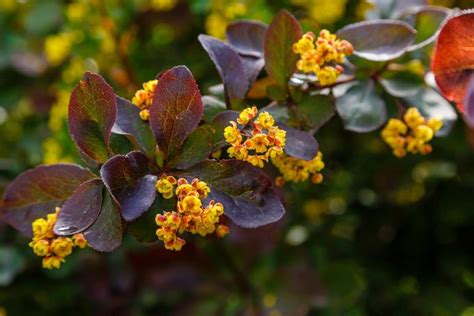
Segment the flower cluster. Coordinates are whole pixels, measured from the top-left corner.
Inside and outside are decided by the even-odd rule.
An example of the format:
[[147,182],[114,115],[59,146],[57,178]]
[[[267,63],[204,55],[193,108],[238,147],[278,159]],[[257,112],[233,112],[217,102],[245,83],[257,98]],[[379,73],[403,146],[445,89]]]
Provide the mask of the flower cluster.
[[324,167],[323,156],[320,150],[315,157],[311,160],[307,161],[285,155],[277,156],[272,158],[272,163],[278,168],[282,175],[282,176],[277,177],[276,182],[277,186],[283,186],[286,181],[291,181],[296,182],[305,181],[311,176],[311,181],[316,184],[320,184],[323,180],[323,176],[320,172]]
[[210,189],[206,183],[196,178],[190,183],[185,179],[181,178],[177,180],[171,176],[162,175],[156,184],[157,189],[164,197],[168,199],[176,195],[177,201],[176,211],[168,211],[161,214],[157,214],[155,219],[156,223],[159,227],[156,231],[158,238],[163,241],[166,249],[179,251],[186,242],[177,235],[188,232],[205,236],[216,232],[217,236],[224,237],[229,231],[228,227],[219,223],[219,217],[224,213],[224,208],[222,204],[211,200],[207,206],[203,206],[203,201],[208,196]]
[[395,156],[400,158],[405,156],[408,153],[420,153],[424,155],[429,154],[432,150],[432,146],[428,143],[442,126],[443,122],[437,118],[425,119],[420,113],[417,108],[411,107],[406,112],[403,117],[403,121],[395,118],[390,119],[382,131],[381,135],[383,139],[392,149]]
[[85,248],[88,244],[88,243],[83,234],[76,234],[71,237],[59,237],[53,232],[53,228],[57,220],[58,212],[59,214],[61,208],[57,207],[54,213],[48,214],[46,218],[39,218],[32,222],[33,239],[29,244],[35,254],[44,258],[42,262],[43,268],[50,269],[59,269],[65,258],[71,254],[74,247]]
[[[275,124],[273,116],[267,112],[261,112],[255,120],[258,110],[254,105],[253,107],[244,109],[240,114],[236,122],[231,120],[229,125],[224,130],[225,141],[231,145],[227,151],[230,157],[249,162],[254,166],[263,168],[264,162],[268,162],[269,158],[278,156],[283,154],[283,150],[286,140],[286,131],[279,129]],[[253,120],[251,131],[246,132],[245,127]]]
[[149,110],[152,104],[153,99],[154,91],[159,80],[152,80],[147,82],[143,83],[143,88],[137,91],[132,99],[132,103],[140,109],[139,115],[142,120],[149,120],[150,113]]
[[353,47],[348,41],[337,39],[336,35],[332,34],[327,30],[321,30],[319,36],[315,41],[315,35],[311,32],[305,33],[301,39],[293,45],[293,49],[294,53],[299,54],[300,58],[297,63],[297,69],[305,73],[315,73],[321,86],[329,85],[335,82],[337,78],[343,71],[342,66],[338,65],[332,66],[337,63],[342,63],[346,55],[350,55],[353,51]]

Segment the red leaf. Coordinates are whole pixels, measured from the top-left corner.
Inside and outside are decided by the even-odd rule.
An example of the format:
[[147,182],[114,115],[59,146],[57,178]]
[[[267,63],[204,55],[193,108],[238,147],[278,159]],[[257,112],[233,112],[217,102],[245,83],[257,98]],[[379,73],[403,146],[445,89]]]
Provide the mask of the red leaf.
[[286,87],[288,82],[295,70],[298,57],[292,50],[293,44],[301,38],[303,33],[301,27],[296,19],[292,14],[285,10],[282,10],[275,16],[266,33],[264,46],[265,62],[265,68],[267,72],[274,80],[277,84],[283,87]]
[[184,66],[177,66],[163,73],[158,82],[150,111],[150,125],[159,146],[165,157],[173,154],[176,150],[180,148],[186,138],[198,125],[201,120],[203,113],[203,109],[200,92],[196,83],[190,71]]
[[87,170],[76,165],[60,164],[47,166],[42,165],[27,171],[18,176],[6,189],[4,193],[0,215],[2,219],[26,235],[31,236],[31,224],[35,219],[45,217],[49,213],[54,212],[54,208],[61,205],[65,200],[69,198],[82,183],[88,180],[95,178],[96,176]]
[[68,119],[70,135],[82,153],[99,163],[105,162],[108,158],[110,154],[109,143],[112,127],[115,121],[117,112],[116,97],[113,90],[100,75],[88,72],[84,76],[84,77],[74,89],[70,98]]
[[449,100],[456,103],[459,110],[464,111],[464,100],[470,78],[474,73],[474,10],[467,10],[449,19],[442,28],[439,34],[434,51],[432,65],[432,69],[437,83],[444,96]]

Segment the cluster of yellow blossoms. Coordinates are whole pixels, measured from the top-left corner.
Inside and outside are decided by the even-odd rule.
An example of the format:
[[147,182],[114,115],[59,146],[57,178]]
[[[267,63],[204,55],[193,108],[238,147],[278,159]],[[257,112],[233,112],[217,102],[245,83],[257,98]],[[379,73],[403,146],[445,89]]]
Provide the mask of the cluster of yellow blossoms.
[[[263,168],[264,162],[268,162],[269,158],[275,157],[283,154],[283,150],[286,140],[286,131],[282,130],[275,126],[274,118],[267,112],[261,112],[258,117],[254,120],[257,114],[258,110],[254,105],[252,108],[246,108],[241,112],[237,121],[230,121],[231,125],[224,128],[224,135],[226,142],[231,145],[227,151],[230,157],[249,162],[254,166]],[[253,120],[252,124],[253,128],[250,132],[246,132],[245,127]],[[242,125],[242,129],[239,128],[238,124]]]
[[433,137],[439,129],[443,126],[443,122],[437,118],[425,119],[420,113],[417,108],[411,107],[406,112],[403,117],[403,121],[395,118],[390,119],[386,126],[384,128],[381,133],[383,139],[392,149],[395,156],[400,158],[405,156],[407,152],[415,154],[419,152],[424,155],[429,154],[432,150],[432,146],[428,143]]
[[166,249],[179,251],[185,243],[185,240],[177,236],[184,232],[188,232],[205,236],[216,232],[218,237],[224,237],[229,231],[228,227],[219,223],[219,218],[224,212],[224,206],[220,203],[215,203],[213,199],[204,208],[202,202],[208,196],[210,189],[206,183],[196,178],[190,183],[185,179],[181,178],[177,180],[173,176],[162,175],[156,185],[157,191],[162,194],[164,198],[169,199],[176,195],[177,201],[177,211],[168,211],[161,214],[157,214],[155,219],[156,223],[159,227],[156,231],[157,237],[163,241]]
[[278,168],[282,175],[276,178],[276,185],[280,187],[284,185],[286,181],[290,181],[295,182],[305,181],[311,176],[311,181],[316,184],[320,184],[323,180],[323,176],[320,172],[325,166],[323,160],[322,161],[323,156],[320,150],[313,159],[308,161],[284,155],[272,157],[272,163]]
[[54,213],[48,214],[46,218],[39,218],[32,222],[33,239],[29,244],[35,254],[44,258],[42,262],[43,268],[50,269],[59,269],[65,258],[71,254],[74,247],[85,248],[88,244],[88,243],[83,234],[76,234],[71,237],[59,237],[53,232],[53,228],[57,220],[58,212],[59,214],[61,208],[57,207]]
[[315,35],[311,32],[305,33],[301,39],[293,45],[293,49],[294,53],[299,54],[300,58],[297,63],[297,69],[305,73],[315,73],[321,86],[329,85],[335,82],[337,78],[343,71],[343,67],[339,65],[331,66],[337,63],[342,63],[346,55],[350,55],[353,51],[353,47],[348,41],[337,39],[336,35],[332,34],[327,30],[322,30],[315,42]]
[[150,113],[149,110],[152,104],[153,100],[154,91],[158,82],[156,79],[143,83],[143,88],[137,91],[132,99],[132,103],[140,109],[139,115],[142,120],[149,120]]

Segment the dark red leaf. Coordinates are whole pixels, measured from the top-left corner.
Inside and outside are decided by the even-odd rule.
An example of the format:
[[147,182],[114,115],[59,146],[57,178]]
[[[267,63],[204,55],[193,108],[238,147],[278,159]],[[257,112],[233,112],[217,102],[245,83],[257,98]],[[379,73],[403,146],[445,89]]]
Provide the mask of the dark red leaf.
[[196,83],[190,71],[184,66],[177,66],[163,73],[159,79],[155,92],[152,105],[150,111],[150,126],[160,149],[166,157],[173,154],[176,150],[180,148],[186,138],[198,125],[203,115],[203,109],[200,92]]
[[150,157],[154,157],[155,151],[156,143],[152,133],[147,123],[140,119],[139,114],[140,110],[129,101],[121,97],[117,97],[117,118],[112,130],[113,133],[124,135],[128,136],[135,145],[143,151]]
[[406,52],[407,48],[413,44],[416,36],[416,31],[408,24],[402,21],[394,20],[376,20],[372,21],[366,21],[348,25],[337,32],[339,37],[348,41],[354,46],[354,55],[373,61],[385,61],[397,58]]
[[467,124],[472,128],[474,128],[474,75],[472,75],[471,78],[470,82],[467,89],[466,95],[464,101],[465,109],[464,114],[464,118]]
[[6,189],[3,196],[3,205],[0,214],[2,219],[26,235],[31,236],[31,224],[35,219],[45,217],[49,213],[54,212],[55,207],[61,206],[64,201],[69,198],[82,183],[96,177],[91,172],[76,165],[61,164],[46,166],[42,165],[27,171],[18,176]]
[[299,57],[294,53],[292,48],[294,43],[298,41],[302,36],[302,30],[300,25],[294,16],[286,10],[282,10],[275,16],[266,33],[264,46],[265,62],[265,68],[267,72],[273,79],[276,83],[282,87],[286,87],[288,82],[296,68],[296,63]]
[[119,205],[122,216],[126,221],[132,221],[140,216],[147,211],[154,201],[156,194],[156,190],[155,185],[157,180],[156,176],[148,174],[149,170],[148,166],[149,162],[148,158],[140,152],[132,152],[124,156],[115,156],[108,160],[101,168],[101,176],[109,192]]
[[104,252],[111,252],[120,246],[122,242],[122,230],[120,212],[109,194],[104,194],[104,200],[100,214],[94,224],[84,232],[84,235],[90,245],[94,250]]
[[220,40],[206,35],[201,34],[198,38],[201,44],[206,51],[213,62],[224,84],[227,101],[232,103],[234,99],[244,99],[249,86],[247,73],[246,73],[243,62],[240,56],[231,46]]
[[64,204],[59,215],[53,231],[58,235],[70,235],[82,232],[91,226],[97,218],[102,206],[103,192],[104,186],[101,179],[91,179],[81,184],[77,190],[73,194]]
[[207,161],[199,164],[187,171],[188,176],[196,177],[208,183],[212,189],[209,198],[222,203],[224,206],[224,212],[233,222],[242,227],[253,228],[265,225],[279,220],[284,214],[285,210],[272,186],[272,182],[264,172],[263,170],[252,166],[246,162],[235,160],[227,160],[219,162]]
[[113,90],[100,75],[88,72],[84,76],[84,77],[74,89],[70,97],[68,118],[69,130],[73,140],[81,151],[83,153],[98,163],[102,163],[106,161],[110,154],[109,142],[112,128],[115,121],[117,109],[116,102],[116,97]]
[[465,109],[463,103],[467,90],[469,81],[474,72],[474,10],[470,9],[462,12],[448,20],[442,28],[438,36],[433,55],[432,68],[436,82],[444,96],[450,101],[455,102],[458,108],[461,112]]

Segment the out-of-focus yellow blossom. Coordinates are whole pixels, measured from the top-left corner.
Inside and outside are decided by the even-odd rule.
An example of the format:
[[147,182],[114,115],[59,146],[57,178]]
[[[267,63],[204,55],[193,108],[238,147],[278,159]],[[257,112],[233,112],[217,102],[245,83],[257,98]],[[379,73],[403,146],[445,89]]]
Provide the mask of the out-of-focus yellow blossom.
[[7,312],[5,308],[4,307],[0,307],[0,316],[7,316]]
[[84,19],[84,18],[87,13],[88,9],[88,5],[83,1],[79,1],[77,2],[73,2],[68,5],[66,9],[66,15],[69,20],[73,22],[79,22]]
[[293,45],[293,52],[301,56],[297,63],[297,69],[305,73],[315,73],[321,86],[329,85],[336,82],[338,76],[343,72],[343,67],[337,64],[342,63],[346,55],[352,54],[353,48],[351,44],[344,40],[337,39],[336,35],[332,34],[326,30],[322,30],[319,35],[319,36],[315,41],[315,36],[312,32],[305,33],[301,39]]
[[140,109],[140,118],[143,120],[148,120],[150,115],[149,110],[152,104],[154,91],[158,82],[156,79],[143,83],[143,88],[137,91],[132,99],[132,103]]
[[247,1],[237,0],[212,0],[211,7],[211,13],[207,16],[205,24],[205,28],[207,33],[215,37],[223,39],[225,36],[225,31],[228,24],[234,20],[247,14],[248,10],[248,6]]
[[276,179],[276,184],[281,187],[286,181],[290,181],[295,182],[306,181],[311,175],[311,181],[316,184],[320,184],[323,180],[323,176],[320,172],[324,167],[323,156],[320,150],[313,159],[308,161],[284,155],[272,157],[272,162],[278,169],[283,176]]
[[296,5],[304,7],[307,11],[309,16],[314,20],[319,23],[324,24],[331,24],[335,22],[341,18],[344,13],[347,0],[292,0],[291,2]]
[[150,4],[151,8],[152,8],[157,11],[167,11],[171,10],[177,5],[178,1],[179,0],[151,0]]
[[[15,0],[4,0],[0,1],[0,12],[11,12],[15,10],[17,6],[17,1]],[[1,308],[0,310],[1,311]],[[0,314],[1,316],[1,313]]]
[[[164,242],[165,248],[171,250],[179,251],[186,242],[177,235],[186,232],[203,236],[214,233],[219,237],[224,237],[229,231],[228,227],[219,223],[219,217],[224,213],[224,208],[222,204],[211,200],[207,206],[203,206],[203,200],[210,194],[210,189],[206,183],[196,178],[190,183],[185,178],[181,178],[170,186],[177,198],[176,211],[166,212],[156,215],[155,222],[159,227],[156,231],[157,237]],[[164,182],[171,177],[162,174],[161,179],[164,179],[161,186],[166,187],[167,192],[172,181]],[[176,183],[178,186],[174,189]]]
[[57,217],[61,209],[58,206],[53,213],[48,214],[46,218],[39,218],[32,222],[32,226],[33,238],[29,245],[37,256],[43,257],[42,266],[47,269],[60,269],[61,263],[65,262],[64,258],[70,255],[76,246],[83,248],[87,246],[87,241],[83,234],[77,234],[72,237],[59,237],[54,233],[53,228],[57,220]]
[[73,42],[73,38],[72,34],[68,33],[60,33],[55,35],[51,35],[46,38],[44,44],[44,52],[49,63],[53,66],[58,66],[69,56]]
[[420,153],[424,155],[429,154],[432,150],[432,146],[428,143],[441,128],[443,126],[442,119],[434,118],[427,119],[423,117],[417,108],[411,107],[406,112],[403,117],[403,121],[395,118],[390,119],[382,131],[381,135],[383,139],[392,149],[394,155],[400,158],[406,156],[407,152],[413,154]]
[[[231,120],[229,125],[224,130],[224,137],[227,143],[231,145],[227,151],[230,157],[246,161],[257,167],[263,168],[264,162],[268,162],[269,158],[283,154],[283,150],[286,140],[286,131],[280,129],[276,126],[274,126],[275,122],[273,116],[267,112],[262,112],[256,117],[258,111],[256,106],[244,109],[239,115],[236,122]],[[252,130],[246,130],[247,125],[252,125]],[[243,128],[239,128],[239,123]]]

